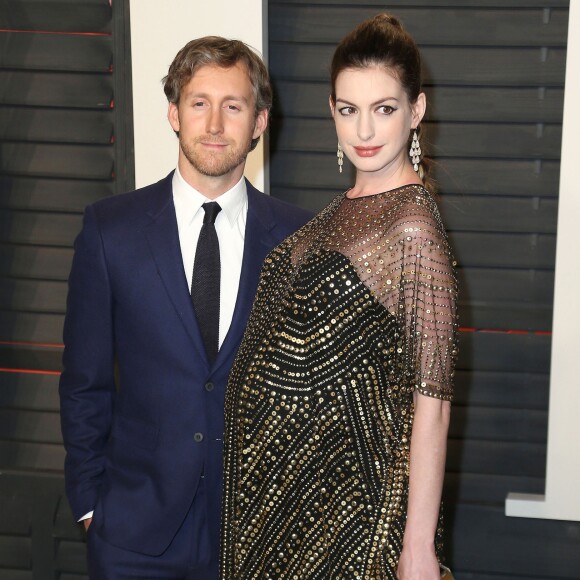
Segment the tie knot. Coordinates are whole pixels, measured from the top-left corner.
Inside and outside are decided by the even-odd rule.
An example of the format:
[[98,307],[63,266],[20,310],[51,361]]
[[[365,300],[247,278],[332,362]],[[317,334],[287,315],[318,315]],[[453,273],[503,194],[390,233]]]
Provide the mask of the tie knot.
[[218,214],[222,209],[220,205],[216,202],[207,202],[202,205],[205,212],[203,223],[215,223],[216,218]]

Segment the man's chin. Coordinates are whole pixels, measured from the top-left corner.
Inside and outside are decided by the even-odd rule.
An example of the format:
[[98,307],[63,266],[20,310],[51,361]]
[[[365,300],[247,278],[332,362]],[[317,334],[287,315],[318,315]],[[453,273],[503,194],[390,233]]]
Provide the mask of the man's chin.
[[193,168],[199,173],[208,177],[222,177],[230,174],[236,170],[239,166],[244,164],[246,157],[236,162],[224,163],[211,163],[195,161],[195,162],[190,161]]

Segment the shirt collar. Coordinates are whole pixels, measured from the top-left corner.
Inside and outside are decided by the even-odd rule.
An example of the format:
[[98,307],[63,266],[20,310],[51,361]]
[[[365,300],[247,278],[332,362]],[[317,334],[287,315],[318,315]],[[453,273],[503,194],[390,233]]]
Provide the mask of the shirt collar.
[[189,225],[203,204],[209,201],[217,201],[222,209],[222,211],[227,217],[231,227],[236,224],[239,215],[247,201],[247,190],[245,180],[243,176],[240,179],[233,187],[214,200],[209,199],[186,182],[180,173],[177,167],[172,180],[173,198],[178,221],[185,226]]

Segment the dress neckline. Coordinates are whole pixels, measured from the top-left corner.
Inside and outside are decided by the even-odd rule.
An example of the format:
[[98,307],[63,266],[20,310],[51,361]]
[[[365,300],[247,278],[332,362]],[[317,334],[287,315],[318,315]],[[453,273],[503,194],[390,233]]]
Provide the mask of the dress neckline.
[[385,196],[404,189],[413,188],[419,188],[425,191],[428,191],[423,184],[411,183],[399,186],[392,189],[367,195],[354,197],[348,197],[348,192],[352,190],[352,187],[346,190],[343,195],[345,200],[351,201],[355,201],[370,198],[375,198],[381,196]]

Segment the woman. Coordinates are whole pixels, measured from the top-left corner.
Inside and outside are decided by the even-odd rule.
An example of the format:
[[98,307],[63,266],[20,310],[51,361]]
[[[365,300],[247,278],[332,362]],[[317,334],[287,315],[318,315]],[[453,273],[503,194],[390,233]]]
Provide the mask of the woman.
[[222,530],[222,578],[390,578],[430,580],[440,578],[441,528],[439,515],[456,346],[456,282],[445,232],[433,196],[423,183],[426,178],[417,137],[427,101],[420,88],[420,57],[415,43],[394,17],[383,13],[359,25],[338,45],[332,62],[330,107],[337,129],[339,170],[345,154],[356,168],[356,183],[298,232],[275,249],[266,260],[252,314],[229,381],[226,405],[225,485]]

